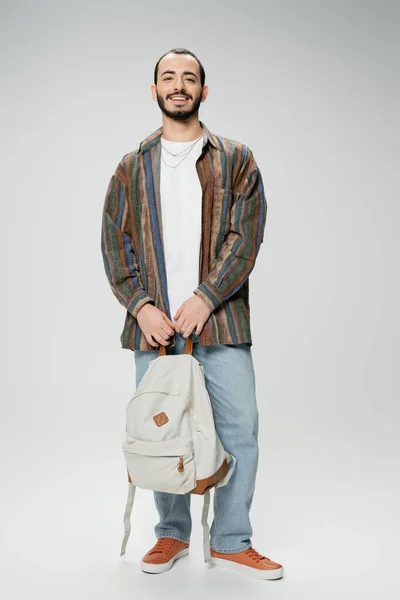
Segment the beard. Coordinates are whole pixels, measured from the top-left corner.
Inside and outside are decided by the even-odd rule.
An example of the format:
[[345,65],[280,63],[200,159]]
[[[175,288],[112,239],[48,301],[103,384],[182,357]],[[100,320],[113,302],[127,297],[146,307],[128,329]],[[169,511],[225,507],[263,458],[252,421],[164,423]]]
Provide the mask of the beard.
[[201,101],[201,91],[198,98],[194,100],[193,104],[191,108],[186,108],[177,106],[176,108],[169,110],[166,106],[166,101],[157,93],[157,102],[162,112],[168,117],[177,121],[184,121],[188,119],[198,112]]

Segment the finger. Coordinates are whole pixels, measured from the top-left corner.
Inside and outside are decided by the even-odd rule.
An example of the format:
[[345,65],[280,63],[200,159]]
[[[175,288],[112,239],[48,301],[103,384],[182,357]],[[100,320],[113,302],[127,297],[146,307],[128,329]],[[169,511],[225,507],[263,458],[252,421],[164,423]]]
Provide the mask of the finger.
[[165,333],[169,336],[173,335],[175,331],[175,329],[173,328],[168,326],[167,323],[165,323],[162,328]]
[[145,336],[150,345],[155,346],[153,347],[157,347],[157,345],[152,338],[150,334],[145,334]]
[[185,319],[181,327],[181,333],[184,334],[188,326],[190,326],[191,323],[186,319]]
[[164,320],[165,320],[167,324],[168,323],[173,330],[175,330],[175,325],[168,317],[168,316],[163,313]]
[[174,316],[175,319],[179,318],[179,317],[181,314],[183,309],[183,305],[181,305]]
[[169,342],[168,342],[162,338],[160,334],[156,333],[152,333],[153,337],[162,345],[165,346],[169,345]]
[[177,322],[177,330],[179,333],[183,333],[184,329],[185,320],[183,319],[179,319]]
[[171,337],[169,333],[167,333],[163,328],[159,333],[159,334],[163,339],[169,343],[169,338]]
[[193,322],[191,322],[189,326],[188,326],[183,334],[183,337],[189,337],[194,328],[196,324]]

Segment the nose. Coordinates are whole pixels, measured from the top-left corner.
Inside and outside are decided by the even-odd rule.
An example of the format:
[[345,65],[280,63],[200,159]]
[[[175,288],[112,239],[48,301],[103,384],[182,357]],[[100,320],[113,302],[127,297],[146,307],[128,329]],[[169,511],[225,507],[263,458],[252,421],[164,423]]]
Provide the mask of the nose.
[[175,90],[180,92],[184,92],[184,86],[182,85],[177,84],[175,88]]
[[182,74],[181,76],[177,75],[176,84],[176,89],[183,92],[184,94],[184,77]]

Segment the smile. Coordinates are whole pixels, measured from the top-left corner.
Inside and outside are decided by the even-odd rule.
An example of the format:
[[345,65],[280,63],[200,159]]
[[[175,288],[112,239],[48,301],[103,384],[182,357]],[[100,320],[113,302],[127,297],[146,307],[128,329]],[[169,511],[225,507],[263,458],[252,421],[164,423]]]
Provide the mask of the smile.
[[174,96],[169,99],[172,101],[178,103],[184,103],[188,101],[188,98],[181,96]]

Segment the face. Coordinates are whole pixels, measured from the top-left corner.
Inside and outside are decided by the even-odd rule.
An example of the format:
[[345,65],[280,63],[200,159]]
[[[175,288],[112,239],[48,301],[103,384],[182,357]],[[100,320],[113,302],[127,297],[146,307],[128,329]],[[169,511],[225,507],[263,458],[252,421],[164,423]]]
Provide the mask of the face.
[[[152,85],[151,88],[153,98],[158,104],[162,112],[169,118],[179,121],[185,121],[197,113],[201,102],[205,101],[208,91],[208,86],[201,87],[200,74],[199,65],[195,58],[189,55],[179,55],[171,53],[165,56],[160,62],[158,68],[157,85]],[[180,96],[184,98],[176,97]]]

